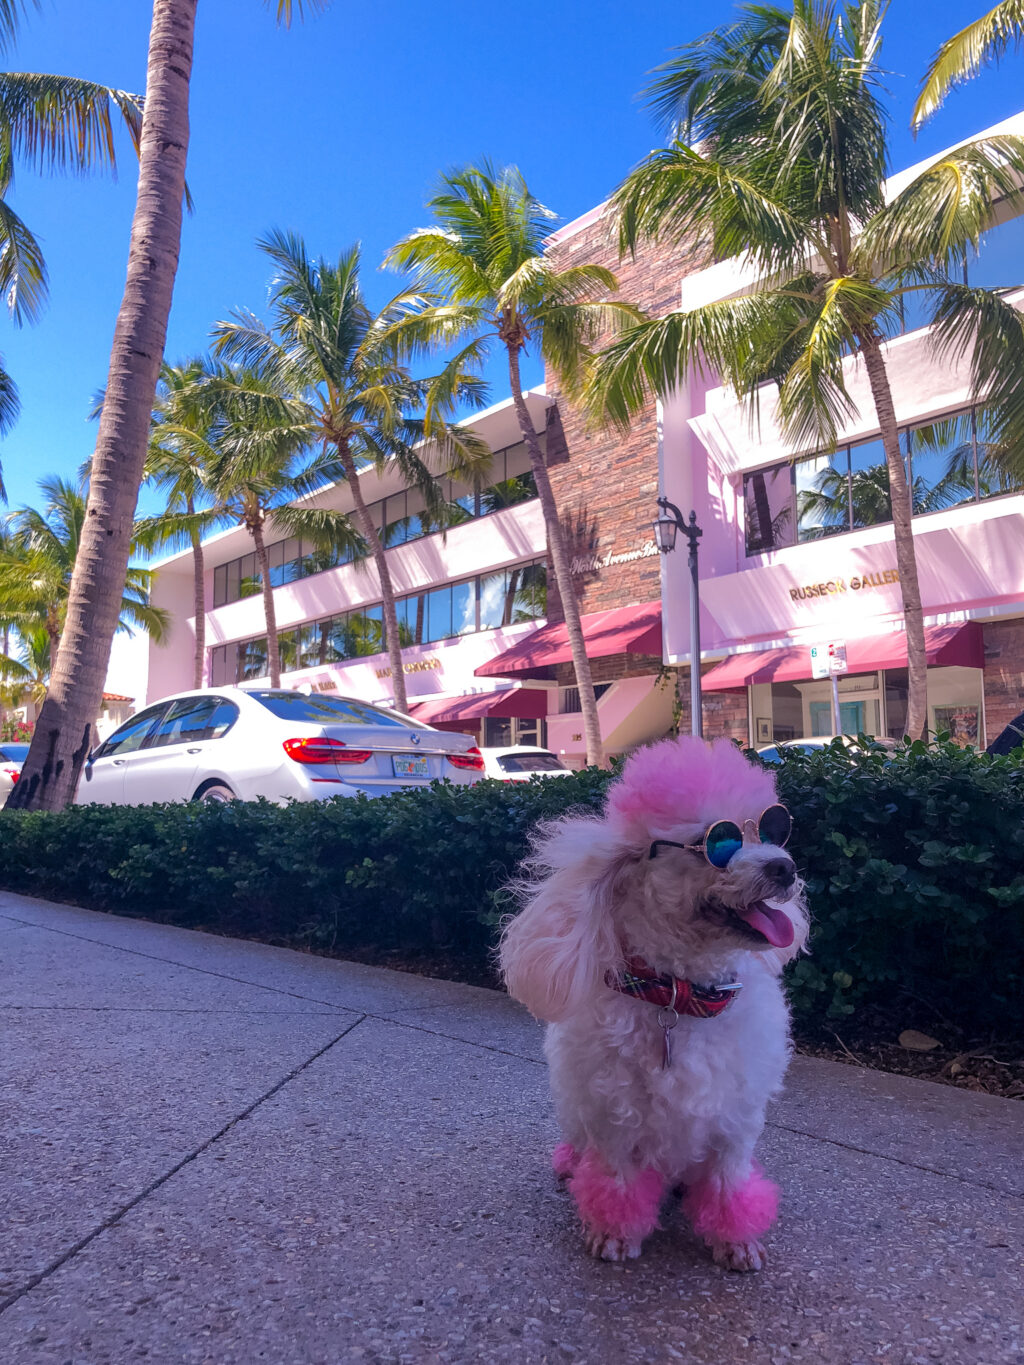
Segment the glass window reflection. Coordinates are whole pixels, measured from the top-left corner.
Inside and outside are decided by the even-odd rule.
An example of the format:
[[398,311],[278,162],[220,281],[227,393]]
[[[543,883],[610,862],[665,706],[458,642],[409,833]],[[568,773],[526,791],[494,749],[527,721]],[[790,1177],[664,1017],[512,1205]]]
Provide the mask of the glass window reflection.
[[911,428],[906,434],[909,451],[913,507],[914,514],[923,514],[955,506],[975,499],[975,471],[974,426],[972,414],[968,412],[953,415]]
[[793,469],[787,464],[764,470],[755,471],[744,476],[746,554],[752,555],[794,544],[793,485]]
[[892,521],[888,465],[881,438],[855,444],[850,449],[850,503],[851,525],[854,529]]
[[847,450],[843,448],[831,455],[821,455],[798,461],[795,468],[795,493],[797,517],[798,539],[802,542],[820,539],[849,529],[849,491]]

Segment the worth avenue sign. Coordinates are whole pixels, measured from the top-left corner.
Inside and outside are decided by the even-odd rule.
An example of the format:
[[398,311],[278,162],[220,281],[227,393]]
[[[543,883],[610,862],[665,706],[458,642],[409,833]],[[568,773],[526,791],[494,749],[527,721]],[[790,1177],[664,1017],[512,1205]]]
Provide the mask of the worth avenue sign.
[[654,540],[648,540],[640,548],[616,554],[611,552],[603,556],[594,554],[574,556],[571,562],[570,570],[572,574],[583,574],[595,572],[621,564],[658,556],[659,552]]

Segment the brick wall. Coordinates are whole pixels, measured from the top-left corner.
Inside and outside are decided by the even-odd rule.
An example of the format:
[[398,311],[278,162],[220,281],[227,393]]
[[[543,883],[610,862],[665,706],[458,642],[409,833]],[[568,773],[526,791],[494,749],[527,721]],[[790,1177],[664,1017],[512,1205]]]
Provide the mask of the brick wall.
[[[591,663],[592,677],[595,684],[612,682],[628,678],[647,676],[659,673],[662,667],[661,657],[625,653],[621,655],[593,659]],[[574,670],[571,663],[556,665],[554,671],[556,681],[560,687],[574,687],[576,683]]]
[[[750,744],[747,689],[741,688],[702,694],[703,730],[705,739],[724,737],[738,741],[744,745]],[[690,686],[690,670],[685,666],[676,670],[680,713],[679,722],[679,734],[689,734],[691,725]],[[707,663],[701,668],[704,674],[714,667],[714,663]]]
[[[557,402],[557,430],[548,439],[552,488],[570,541],[570,556],[588,558],[640,551],[652,538],[651,525],[657,511],[658,479],[656,410],[653,399],[625,434],[612,429],[592,430],[561,392],[555,376],[549,373],[545,383]],[[621,296],[653,314],[663,314],[679,304],[680,281],[696,264],[685,250],[645,247],[635,259],[620,260],[607,220],[599,219],[549,248],[549,256],[558,269],[587,262],[603,265],[617,273]],[[580,609],[585,613],[651,601],[660,598],[659,559],[658,555],[574,575]],[[560,620],[562,615],[556,587],[549,587],[548,619]]]
[[984,676],[986,742],[991,743],[1012,719],[1024,711],[1024,619],[1015,619],[984,624],[985,669]]

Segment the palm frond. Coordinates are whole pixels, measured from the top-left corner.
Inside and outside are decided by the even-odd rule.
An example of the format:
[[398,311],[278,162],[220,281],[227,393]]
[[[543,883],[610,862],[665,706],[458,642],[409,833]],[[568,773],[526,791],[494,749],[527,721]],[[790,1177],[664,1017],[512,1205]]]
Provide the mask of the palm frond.
[[761,86],[777,61],[789,34],[790,13],[778,7],[752,4],[739,7],[739,18],[674,50],[670,59],[651,72],[653,78],[643,93],[646,104],[674,138],[687,143],[719,141],[723,126],[734,131],[745,117],[755,126],[761,115]]
[[[21,403],[17,386],[4,366],[2,357],[0,357],[0,435],[6,435],[15,424],[20,413]],[[7,492],[0,472],[0,501],[7,502]]]
[[917,129],[939,109],[949,91],[979,73],[983,66],[998,59],[1012,46],[1019,47],[1024,36],[1024,0],[1003,0],[994,8],[943,43],[929,65],[911,119],[911,126]]
[[23,19],[32,9],[39,10],[43,7],[41,0],[0,0],[0,52],[6,52],[12,47],[19,33]]
[[871,334],[895,307],[889,292],[858,277],[827,280],[823,288],[821,306],[801,340],[798,352],[780,386],[778,410],[783,431],[795,449],[832,449],[843,424],[858,412],[846,386],[843,364],[844,356],[856,349],[862,336]]
[[223,506],[191,513],[181,511],[173,512],[169,511],[137,519],[133,527],[132,552],[150,554],[160,550],[181,550],[193,543],[193,537],[202,535],[225,524],[229,519]]
[[73,77],[32,73],[0,72],[0,126],[13,156],[42,170],[84,172],[97,166],[116,167],[116,119],[126,130],[137,154],[140,145],[143,101],[134,94]]
[[790,340],[805,325],[810,303],[799,295],[782,289],[720,300],[687,312],[678,311],[625,328],[596,358],[588,373],[584,401],[592,421],[610,421],[626,429],[632,416],[643,408],[652,394],[665,396],[693,372],[716,371],[742,396],[749,395]]
[[610,204],[617,217],[620,251],[634,252],[642,239],[674,242],[718,260],[747,252],[772,273],[807,257],[807,224],[794,216],[784,197],[776,194],[770,180],[751,173],[754,167],[734,168],[679,141],[653,152],[631,172],[613,195]]
[[996,291],[948,283],[943,292],[936,309],[932,336],[939,358],[956,360],[970,353],[972,397],[985,405],[992,444],[1004,466],[1019,476],[1024,476],[1024,315]]
[[918,175],[889,204],[866,223],[853,254],[854,266],[883,274],[924,261],[943,271],[959,268],[969,247],[977,248],[981,234],[993,225],[997,213],[1014,206],[1024,207],[1024,196],[1020,188],[1024,175],[1024,138],[1008,134],[975,141],[953,150]]
[[47,295],[47,272],[39,243],[23,221],[4,199],[0,198],[0,291],[4,296],[8,311],[16,323],[33,322],[38,318]]
[[369,549],[348,514],[333,509],[298,507],[291,504],[284,504],[274,508],[270,515],[275,530],[281,530],[286,536],[299,537],[320,549],[336,549],[356,560],[366,558]]
[[414,231],[387,252],[383,264],[387,268],[412,272],[416,278],[428,281],[440,291],[458,297],[464,305],[483,305],[493,296],[494,287],[482,264],[464,249],[462,238],[455,231],[431,228]]
[[305,17],[307,6],[310,14],[324,13],[329,6],[330,0],[264,0],[265,8],[274,9],[277,23],[284,27],[290,27],[294,18],[302,21]]

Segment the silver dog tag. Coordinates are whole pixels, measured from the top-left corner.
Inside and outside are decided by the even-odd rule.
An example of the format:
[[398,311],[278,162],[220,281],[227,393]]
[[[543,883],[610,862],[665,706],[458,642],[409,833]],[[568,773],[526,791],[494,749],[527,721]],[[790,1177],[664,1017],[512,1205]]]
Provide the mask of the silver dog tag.
[[672,1006],[658,1010],[657,1022],[663,1031],[663,1048],[662,1069],[666,1070],[671,1067],[672,1057],[672,1031],[678,1022],[679,1017],[677,1012]]

